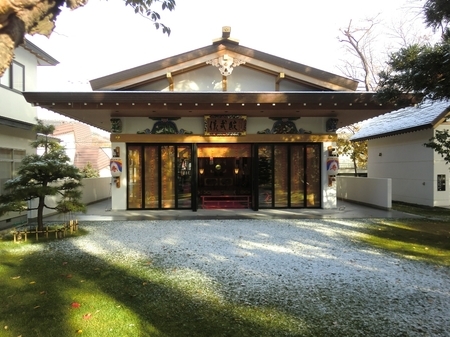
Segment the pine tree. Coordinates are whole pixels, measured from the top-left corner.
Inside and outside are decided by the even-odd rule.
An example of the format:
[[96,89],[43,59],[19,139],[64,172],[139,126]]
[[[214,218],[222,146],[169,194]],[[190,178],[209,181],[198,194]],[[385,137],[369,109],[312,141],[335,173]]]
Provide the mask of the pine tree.
[[[7,181],[4,186],[6,193],[0,196],[0,215],[13,211],[22,211],[37,210],[37,218],[38,230],[44,230],[44,225],[43,218],[44,208],[54,209],[59,213],[66,213],[76,211],[85,211],[85,205],[81,203],[81,191],[80,191],[82,176],[78,168],[70,164],[70,160],[60,143],[50,136],[54,130],[54,125],[44,125],[42,121],[38,120],[35,130],[38,134],[37,139],[30,144],[34,149],[43,148],[43,153],[27,155],[22,161],[16,177]],[[46,197],[59,196],[56,207],[51,207],[46,204]],[[27,202],[37,198],[38,202],[36,208],[31,208]]]

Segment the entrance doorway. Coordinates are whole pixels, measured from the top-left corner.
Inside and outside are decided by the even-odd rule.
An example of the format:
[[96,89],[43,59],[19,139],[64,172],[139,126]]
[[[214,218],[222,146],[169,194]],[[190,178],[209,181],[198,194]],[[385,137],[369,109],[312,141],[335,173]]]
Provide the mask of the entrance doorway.
[[251,144],[230,144],[226,145],[198,145],[198,186],[199,206],[202,208],[251,208],[252,185],[251,178],[252,167],[251,162]]
[[199,208],[251,208],[255,210],[262,208],[316,208],[321,207],[322,194],[321,173],[321,155],[322,143],[298,143],[296,144],[127,144],[127,209],[191,209],[195,211]]

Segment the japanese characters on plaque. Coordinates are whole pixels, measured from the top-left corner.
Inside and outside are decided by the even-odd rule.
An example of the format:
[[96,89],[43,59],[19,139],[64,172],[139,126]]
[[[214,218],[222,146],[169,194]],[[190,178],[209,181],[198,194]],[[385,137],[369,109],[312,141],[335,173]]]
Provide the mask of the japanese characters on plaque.
[[237,136],[246,135],[246,124],[247,120],[246,116],[240,115],[205,115],[204,118],[204,135],[220,135]]

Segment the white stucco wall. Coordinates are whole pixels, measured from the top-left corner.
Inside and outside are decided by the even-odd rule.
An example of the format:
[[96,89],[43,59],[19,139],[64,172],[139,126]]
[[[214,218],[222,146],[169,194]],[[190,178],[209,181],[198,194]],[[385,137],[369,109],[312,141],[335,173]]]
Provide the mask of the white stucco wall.
[[[30,147],[30,142],[36,134],[34,132],[13,128],[7,127],[0,124],[0,147],[11,149],[25,150],[26,154],[30,154],[34,153],[34,149]],[[17,212],[11,212],[0,217],[0,222],[1,222],[7,219],[11,219],[22,215]],[[11,220],[13,225],[15,220]]]
[[[424,205],[431,206],[438,206],[435,200],[437,181],[437,171],[448,175],[448,167],[442,166],[442,159],[431,149],[422,145],[433,136],[433,129],[428,129],[415,132],[377,139],[369,140],[368,150],[368,178],[392,178],[392,200]],[[440,192],[440,197],[439,202],[440,206],[449,205],[448,194],[448,188],[446,192]]]
[[[190,72],[187,72],[173,76],[173,90],[177,92],[190,92],[201,91],[206,92],[210,91],[219,92],[223,91],[222,84],[222,76],[217,67],[211,66],[206,66]],[[276,91],[276,76],[243,66],[234,67],[232,74],[227,77],[227,92],[252,91]],[[170,87],[167,78],[153,83],[137,87],[133,90],[144,91],[169,91]],[[280,82],[280,91],[292,91],[311,90],[309,87],[285,79]]]
[[[433,157],[434,161],[433,188],[433,199],[434,201],[433,206],[446,206],[446,207],[450,206],[450,164],[446,164],[444,160],[438,153],[434,152],[434,156]],[[445,175],[446,180],[445,183],[445,191],[438,191],[437,186],[437,175]],[[441,131],[445,130],[450,130],[450,126],[448,122],[447,124],[435,128]]]
[[[36,109],[26,102],[21,92],[11,90],[3,86],[0,86],[0,116],[10,119],[32,124],[35,124],[37,115]],[[0,147],[11,149],[25,150],[27,154],[31,154],[36,151],[30,147],[30,141],[35,139],[35,132],[28,130],[0,125]],[[15,49],[15,60],[25,67],[25,90],[36,90],[36,83],[37,61],[35,56],[31,54],[21,47]],[[0,222],[6,221],[10,221],[11,225],[15,223],[14,218],[18,219],[24,216],[16,212],[12,212],[0,217]]]
[[128,207],[126,205],[127,195],[127,183],[126,176],[127,178],[126,151],[126,143],[112,143],[112,148],[120,147],[120,157],[118,157],[122,159],[122,175],[118,178],[120,181],[120,187],[117,187],[114,182],[114,178],[112,178],[111,193],[112,200],[111,205],[112,210],[124,210]]
[[[155,121],[148,118],[135,117],[133,118],[122,118],[122,129],[124,134],[134,134],[139,131],[143,131],[146,129],[152,130]],[[299,131],[301,128],[307,132],[318,133],[325,133],[326,127],[326,120],[329,118],[320,118],[306,117],[293,121]],[[197,117],[187,118],[189,117],[176,120],[174,122],[179,130],[183,129],[194,134],[200,135],[204,135],[204,119],[201,117]],[[247,134],[256,134],[267,129],[271,130],[275,122],[275,121],[266,117],[247,117]]]
[[[25,122],[35,124],[37,115],[36,108],[32,107],[24,98],[20,92],[7,89],[4,87],[0,86],[0,115],[7,118]],[[36,89],[36,72],[37,62],[35,56],[26,51],[21,46],[15,50],[15,60],[25,67],[25,91],[31,91]]]
[[[321,175],[322,183],[322,189],[323,193],[322,198],[322,208],[327,209],[337,208],[337,184],[335,179],[329,180],[327,169],[327,160],[329,156],[328,153],[328,147],[336,147],[336,143],[330,142],[324,142],[322,150],[322,161],[321,165],[322,169]],[[331,182],[331,185],[328,183]]]

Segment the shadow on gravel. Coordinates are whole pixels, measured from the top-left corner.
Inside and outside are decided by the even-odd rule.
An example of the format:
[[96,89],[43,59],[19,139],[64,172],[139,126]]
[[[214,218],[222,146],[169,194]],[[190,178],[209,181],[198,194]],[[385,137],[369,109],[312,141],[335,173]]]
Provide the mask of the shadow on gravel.
[[[384,335],[417,336],[444,333],[449,327],[441,322],[438,313],[430,323],[428,313],[443,311],[447,307],[440,302],[449,299],[448,295],[440,297],[428,289],[424,291],[402,284],[384,268],[390,267],[379,263],[375,266],[369,257],[377,256],[377,252],[360,250],[351,241],[366,230],[349,222],[334,220],[305,222],[294,220],[290,221],[271,221],[269,226],[261,226],[256,222],[239,222],[195,222],[187,226],[185,222],[127,222],[125,228],[113,224],[108,224],[115,235],[91,233],[87,236],[92,240],[87,249],[97,248],[113,254],[139,252],[141,257],[111,262],[80,250],[74,243],[87,238],[77,238],[63,241],[65,250],[58,248],[58,242],[40,245],[47,251],[24,255],[20,257],[5,254],[0,262],[1,275],[0,292],[1,296],[0,319],[2,326],[7,326],[11,336],[70,336],[78,332],[85,336],[145,337],[150,336],[225,336],[306,336],[362,336],[367,337]],[[213,226],[228,226],[218,233]],[[398,293],[401,288],[408,288],[407,295]],[[396,266],[393,270],[402,271],[402,266]],[[142,238],[146,238],[148,244],[142,245]],[[374,282],[379,276],[383,283]],[[287,225],[292,230],[282,231]],[[234,288],[229,294],[225,288]],[[136,235],[128,238],[130,231]]]

